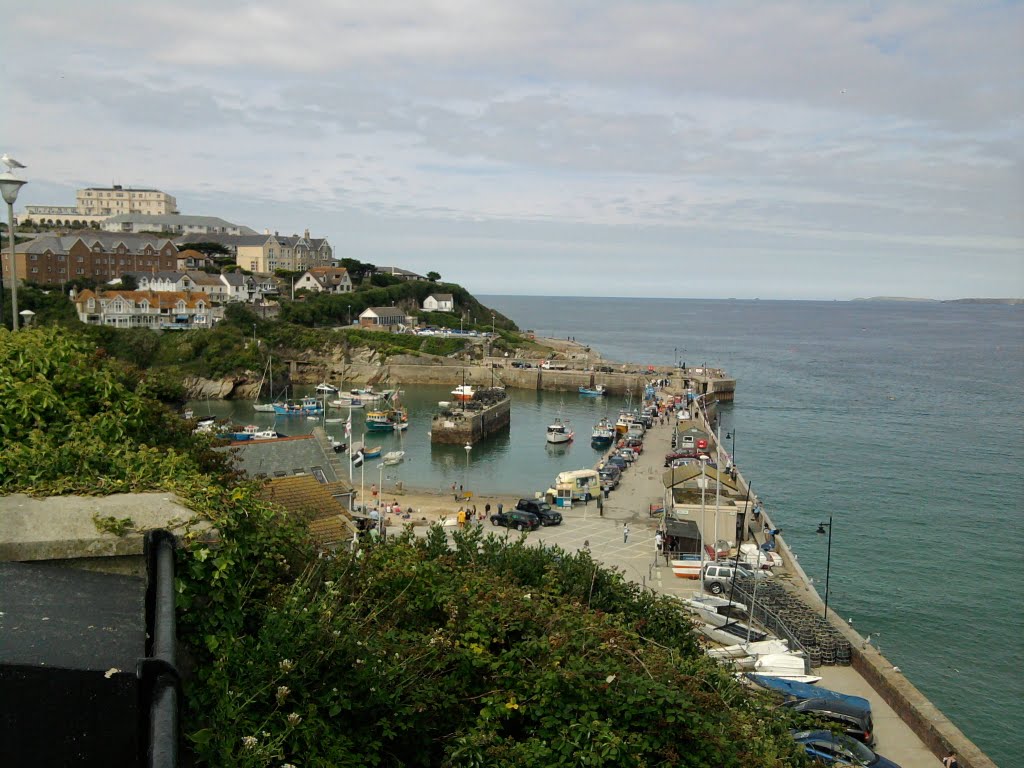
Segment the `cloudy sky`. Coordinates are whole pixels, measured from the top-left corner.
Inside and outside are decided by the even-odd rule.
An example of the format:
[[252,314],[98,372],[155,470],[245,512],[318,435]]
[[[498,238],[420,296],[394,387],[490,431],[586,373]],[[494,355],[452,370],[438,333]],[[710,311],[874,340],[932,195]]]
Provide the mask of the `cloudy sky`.
[[176,195],[183,213],[216,215],[256,228],[327,235],[340,256],[439,273],[483,294],[798,298],[1024,296],[1024,8],[1020,2],[738,2],[523,0],[513,2],[288,0],[271,3],[44,0],[6,9],[2,148],[28,165],[21,204],[72,204],[76,187],[114,184],[155,187]]

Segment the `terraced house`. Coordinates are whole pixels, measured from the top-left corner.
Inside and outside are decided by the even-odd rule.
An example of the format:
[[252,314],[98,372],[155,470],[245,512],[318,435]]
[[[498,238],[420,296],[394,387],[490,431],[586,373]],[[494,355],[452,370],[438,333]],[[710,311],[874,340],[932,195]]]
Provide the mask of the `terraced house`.
[[211,327],[223,317],[223,308],[215,306],[209,297],[202,293],[167,291],[140,291],[117,290],[99,292],[90,290],[85,290],[72,296],[80,320],[86,324],[113,326],[120,328],[148,328],[156,330],[182,330]]
[[[178,251],[170,239],[157,236],[84,232],[65,236],[44,235],[16,246],[15,271],[20,280],[46,285],[58,285],[76,278],[87,278],[105,282],[129,272],[151,272],[177,269]],[[11,273],[8,255],[5,250],[1,259],[4,281],[9,281]]]
[[334,258],[333,250],[326,238],[312,238],[307,228],[303,235],[282,236],[276,232],[272,234],[267,231],[260,235],[199,234],[187,235],[176,239],[175,243],[180,246],[202,242],[216,242],[228,248],[235,257],[236,264],[243,269],[258,274],[271,274],[277,270],[304,271],[311,268],[332,266]]

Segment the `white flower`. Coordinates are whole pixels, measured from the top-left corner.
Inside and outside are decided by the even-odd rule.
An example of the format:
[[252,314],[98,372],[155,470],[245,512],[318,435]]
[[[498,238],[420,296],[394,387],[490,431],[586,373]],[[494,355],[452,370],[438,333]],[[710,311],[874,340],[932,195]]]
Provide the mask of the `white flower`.
[[278,704],[283,704],[290,692],[290,689],[286,686],[278,686],[276,696]]
[[282,671],[286,673],[292,671],[294,668],[294,663],[292,660],[285,658],[279,662],[279,667]]
[[252,736],[244,736],[242,739],[242,744],[244,749],[248,750],[255,749],[258,744],[258,740]]
[[288,724],[292,726],[296,726],[300,723],[302,719],[300,715],[296,712],[292,712],[287,716],[287,720]]

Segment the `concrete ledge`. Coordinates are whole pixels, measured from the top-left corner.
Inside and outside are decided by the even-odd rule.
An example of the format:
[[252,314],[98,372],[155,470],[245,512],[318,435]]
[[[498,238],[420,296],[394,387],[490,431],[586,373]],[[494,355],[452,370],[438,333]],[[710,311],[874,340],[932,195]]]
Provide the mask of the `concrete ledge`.
[[[0,561],[59,561],[63,564],[85,565],[84,561],[91,561],[87,567],[106,570],[96,562],[105,558],[117,559],[142,557],[144,531],[157,528],[177,528],[198,516],[171,493],[138,493],[96,497],[69,496],[38,498],[17,494],[0,498]],[[130,518],[133,522],[132,531],[122,536],[100,531],[93,520],[94,515],[119,519]],[[115,572],[124,572],[124,563],[114,566]]]

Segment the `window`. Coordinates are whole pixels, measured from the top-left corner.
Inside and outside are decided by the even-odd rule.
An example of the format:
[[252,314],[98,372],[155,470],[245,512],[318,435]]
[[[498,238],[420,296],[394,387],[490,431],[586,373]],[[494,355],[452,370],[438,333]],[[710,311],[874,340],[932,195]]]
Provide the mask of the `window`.
[[31,270],[32,273],[38,273],[39,271],[38,267],[32,267]]
[[305,475],[306,473],[305,469],[303,468],[299,468],[297,469],[293,469],[293,474],[296,475]]
[[318,481],[319,483],[324,484],[328,483],[325,473],[321,467],[312,467],[311,469],[312,473]]

